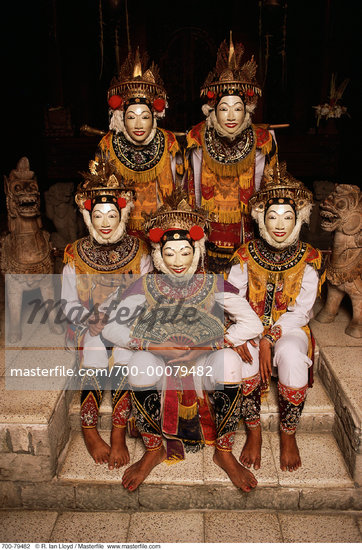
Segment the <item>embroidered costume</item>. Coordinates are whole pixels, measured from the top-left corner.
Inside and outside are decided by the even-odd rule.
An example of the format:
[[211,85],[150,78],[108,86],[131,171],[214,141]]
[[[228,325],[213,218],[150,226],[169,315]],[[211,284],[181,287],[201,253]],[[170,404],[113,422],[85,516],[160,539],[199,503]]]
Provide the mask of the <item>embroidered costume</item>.
[[[124,233],[127,220],[132,204],[133,192],[121,184],[121,178],[117,176],[113,165],[103,162],[90,163],[91,172],[77,190],[76,200],[91,234],[67,245],[64,254],[64,266],[62,280],[62,299],[65,303],[64,312],[71,324],[68,331],[68,339],[79,351],[79,364],[86,369],[107,369],[111,358],[106,344],[102,339],[100,334],[92,336],[89,331],[89,321],[99,311],[103,311],[104,305],[110,295],[129,284],[132,277],[150,271],[152,265],[147,246],[143,241]],[[81,420],[83,428],[93,428],[97,426],[99,407],[102,399],[105,382],[109,378],[101,373],[82,377],[81,406]],[[115,233],[116,242],[106,241],[109,229],[104,232],[105,237],[98,235],[92,223],[90,212],[99,204],[103,205],[112,204],[117,205],[121,213],[119,225]],[[130,412],[130,402],[128,393],[124,388],[125,380],[112,378],[113,426],[125,426]],[[123,350],[115,350],[111,361],[122,365],[126,358]],[[123,273],[129,276],[122,277]]]
[[[146,221],[145,228],[153,242],[153,260],[159,272],[146,275],[126,291],[120,304],[120,309],[127,309],[132,318],[135,311],[141,311],[133,325],[110,323],[103,330],[104,337],[122,347],[135,350],[134,354],[128,364],[137,366],[137,373],[129,375],[137,426],[142,436],[146,450],[158,450],[163,444],[163,438],[167,439],[167,456],[169,460],[184,459],[184,451],[196,451],[205,444],[216,444],[220,450],[231,451],[240,414],[242,391],[240,382],[242,378],[241,361],[236,352],[224,346],[241,344],[251,337],[257,337],[262,329],[259,319],[249,307],[246,300],[238,295],[238,290],[217,275],[206,274],[201,267],[204,247],[206,225],[205,216],[200,209],[193,210],[184,199],[180,200],[175,196],[173,206],[168,202]],[[172,272],[172,264],[166,263],[163,251],[168,250],[167,245],[176,247],[175,243],[184,244],[186,251],[193,248],[197,263],[192,262],[185,274],[177,275],[183,268],[180,260]],[[154,344],[180,348],[180,366],[153,351]],[[193,350],[205,350],[197,358],[182,362],[182,347]],[[235,321],[228,329],[224,329],[224,311]]]
[[[257,219],[261,235],[265,238],[253,240],[241,246],[234,255],[231,262],[232,266],[228,275],[228,281],[239,288],[240,294],[246,298],[263,323],[263,335],[273,346],[273,364],[278,370],[278,386],[281,430],[290,433],[295,432],[303,407],[308,385],[308,369],[312,364],[312,339],[308,324],[312,316],[312,309],[323,280],[320,276],[322,260],[320,251],[308,244],[298,240],[301,224],[309,218],[312,200],[311,193],[287,173],[283,165],[278,175],[251,199],[252,214]],[[274,239],[267,230],[265,215],[272,209],[285,204],[296,212],[297,221],[288,241],[277,242],[277,238],[284,239],[283,231],[279,228]],[[259,368],[257,356],[255,368]]]
[[[157,128],[157,119],[162,118],[167,107],[167,97],[162,80],[159,75],[158,68],[153,62],[146,71],[147,55],[143,55],[142,60],[138,48],[135,55],[131,52],[123,64],[119,73],[112,81],[108,93],[108,98],[110,118],[110,130],[102,139],[99,144],[99,153],[107,155],[110,160],[114,162],[117,170],[122,177],[132,182],[136,195],[134,202],[134,208],[130,216],[128,227],[131,233],[143,237],[142,230],[143,221],[142,212],[149,213],[156,210],[173,191],[177,175],[182,169],[181,163],[177,161],[179,146],[175,135],[170,131]],[[134,136],[127,125],[127,110],[142,105],[152,118],[152,123],[148,129],[137,128],[138,132]]]
[[[251,123],[251,114],[255,108],[258,96],[261,95],[261,90],[255,79],[256,65],[253,59],[241,66],[241,59],[244,51],[243,44],[236,44],[235,49],[231,39],[229,47],[224,40],[219,49],[216,67],[208,76],[201,90],[201,96],[205,97],[208,103],[202,108],[207,119],[194,127],[187,133],[186,183],[191,202],[205,208],[212,217],[211,230],[208,243],[208,254],[212,270],[218,272],[222,270],[240,243],[249,241],[253,236],[248,204],[249,198],[259,187],[265,164],[275,162],[276,145],[272,133],[267,129],[267,125],[255,125]],[[230,116],[222,123],[221,103],[235,97],[241,98],[240,106],[245,110],[240,118]]]

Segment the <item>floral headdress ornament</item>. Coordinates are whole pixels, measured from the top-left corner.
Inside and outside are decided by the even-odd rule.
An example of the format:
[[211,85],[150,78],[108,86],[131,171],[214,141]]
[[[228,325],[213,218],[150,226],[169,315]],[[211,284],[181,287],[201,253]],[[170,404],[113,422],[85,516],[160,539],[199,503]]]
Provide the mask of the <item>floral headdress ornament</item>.
[[167,107],[167,96],[162,79],[161,79],[158,66],[153,61],[147,69],[148,62],[148,56],[146,52],[141,55],[138,47],[135,54],[129,52],[128,56],[120,69],[119,74],[112,79],[107,96],[109,106],[113,111],[118,110],[125,111],[131,103],[146,103],[157,118],[163,118]]
[[[122,177],[117,171],[113,162],[108,160],[104,155],[97,159],[89,161],[89,172],[80,172],[84,179],[79,185],[75,197],[75,201],[79,209],[83,216],[84,221],[92,237],[100,244],[107,244],[116,242],[122,238],[126,231],[126,225],[131,211],[134,206],[133,200],[135,195],[134,191],[129,180],[127,180],[127,185]],[[113,204],[117,208],[120,213],[120,223],[114,235],[109,239],[103,238],[98,234],[93,226],[91,216],[92,210],[96,204],[105,204],[107,203]]]
[[210,223],[211,219],[206,211],[200,207],[193,208],[188,204],[186,192],[178,188],[165,202],[157,211],[150,214],[142,213],[145,220],[144,229],[150,240],[153,248],[152,255],[155,268],[164,273],[168,273],[162,257],[162,247],[169,240],[188,240],[194,249],[194,257],[192,265],[188,271],[188,275],[195,273],[201,259],[202,264],[206,253],[205,244],[210,227]]
[[232,37],[232,33],[230,30],[230,36],[229,45],[225,39],[219,47],[215,68],[208,75],[201,89],[201,97],[205,97],[209,106],[213,108],[223,95],[239,95],[242,99],[246,106],[247,110],[253,111],[256,105],[258,97],[262,95],[262,91],[256,79],[256,74],[257,66],[253,55],[250,60],[242,64],[242,59],[245,50],[242,43],[233,44]]
[[[249,200],[249,205],[251,209],[251,216],[257,222],[261,236],[272,247],[281,249],[290,246],[298,240],[301,228],[303,223],[308,223],[313,205],[313,193],[305,187],[302,182],[293,177],[287,170],[286,161],[279,164],[278,159],[276,163],[273,167],[267,166],[263,177],[262,186]],[[267,232],[265,224],[265,215],[268,209],[273,204],[290,205],[296,213],[296,224],[291,234],[288,239],[281,243],[277,243]]]

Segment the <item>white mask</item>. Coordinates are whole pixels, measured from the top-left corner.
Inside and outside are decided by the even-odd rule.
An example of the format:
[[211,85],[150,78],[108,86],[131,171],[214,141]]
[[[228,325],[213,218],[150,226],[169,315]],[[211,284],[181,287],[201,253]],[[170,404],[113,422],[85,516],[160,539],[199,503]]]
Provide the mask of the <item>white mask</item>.
[[296,224],[295,212],[291,206],[287,204],[273,204],[268,209],[265,216],[265,227],[268,234],[271,239],[272,240],[279,244],[284,243],[289,237],[291,235]]
[[216,119],[223,132],[231,138],[239,133],[245,118],[245,106],[239,96],[224,96],[217,105],[216,112]]
[[183,277],[188,271],[193,262],[194,254],[193,248],[187,240],[175,241],[177,240],[172,240],[166,242],[162,249],[162,259],[169,272],[176,277]]

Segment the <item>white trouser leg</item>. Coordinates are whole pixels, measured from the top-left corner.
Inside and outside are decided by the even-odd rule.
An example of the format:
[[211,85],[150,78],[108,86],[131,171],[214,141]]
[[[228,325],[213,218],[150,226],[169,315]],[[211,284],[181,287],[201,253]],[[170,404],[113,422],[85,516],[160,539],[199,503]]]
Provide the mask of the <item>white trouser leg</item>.
[[205,388],[209,391],[214,389],[217,384],[240,384],[244,378],[249,378],[256,375],[259,369],[258,356],[258,348],[255,348],[248,344],[248,346],[253,358],[252,364],[245,363],[237,353],[237,352],[229,348],[219,350],[208,355],[207,360],[207,365],[211,367],[210,371],[211,376],[205,378]]
[[108,357],[106,348],[104,344],[101,339],[100,335],[96,336],[91,336],[87,331],[84,338],[83,349],[83,362],[84,366],[89,367],[108,368]]
[[155,386],[159,389],[162,389],[158,386],[162,385],[163,374],[165,365],[164,361],[161,357],[146,351],[135,351],[127,364],[129,370],[128,379],[130,386],[137,391],[137,387]]
[[277,368],[279,381],[285,386],[292,388],[301,388],[307,385],[308,381],[308,368],[313,362],[307,357],[308,347],[308,337],[302,329],[294,329],[293,331],[282,337],[277,341],[274,347],[274,354],[273,363]]

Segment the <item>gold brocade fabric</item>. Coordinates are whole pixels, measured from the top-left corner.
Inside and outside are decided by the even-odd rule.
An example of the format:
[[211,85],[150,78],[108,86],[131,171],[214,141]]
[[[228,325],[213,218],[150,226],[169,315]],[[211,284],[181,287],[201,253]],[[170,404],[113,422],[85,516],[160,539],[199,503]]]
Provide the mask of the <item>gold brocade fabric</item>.
[[[240,223],[243,213],[249,213],[248,202],[255,189],[255,168],[256,150],[259,150],[262,154],[267,155],[272,152],[273,142],[271,134],[263,127],[252,125],[244,130],[239,138],[231,143],[224,139],[219,137],[213,129],[207,129],[204,121],[193,128],[187,136],[188,149],[195,147],[202,149],[201,183],[201,206],[215,216],[214,221],[223,224]],[[272,166],[275,162],[275,155],[268,160]]]
[[172,192],[174,188],[173,177],[171,168],[170,155],[173,156],[180,150],[175,137],[172,133],[161,129],[157,129],[155,137],[149,145],[142,147],[135,146],[126,140],[124,136],[115,136],[112,131],[105,135],[99,144],[100,151],[109,155],[111,161],[115,161],[116,170],[133,185],[136,195],[134,202],[134,208],[131,212],[128,223],[128,229],[142,229],[144,221],[142,214],[143,210],[148,214],[157,209]]
[[307,264],[311,265],[318,271],[321,267],[321,253],[310,245],[300,241],[287,249],[276,252],[269,249],[261,240],[257,239],[244,245],[234,254],[233,261],[239,261],[242,269],[245,262],[248,267],[248,301],[263,323],[264,327],[268,328],[276,322],[282,314],[287,311],[288,306],[294,305],[297,298],[300,293],[304,271]]
[[77,276],[77,289],[80,300],[84,303],[91,299],[95,303],[100,304],[119,286],[125,287],[132,282],[133,277],[119,278],[119,274],[139,275],[141,258],[149,252],[147,246],[143,241],[128,235],[120,242],[113,245],[95,245],[89,236],[81,239],[67,246],[64,253],[64,263],[69,263],[74,266]]

